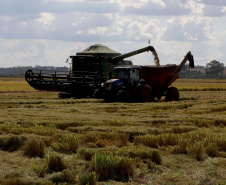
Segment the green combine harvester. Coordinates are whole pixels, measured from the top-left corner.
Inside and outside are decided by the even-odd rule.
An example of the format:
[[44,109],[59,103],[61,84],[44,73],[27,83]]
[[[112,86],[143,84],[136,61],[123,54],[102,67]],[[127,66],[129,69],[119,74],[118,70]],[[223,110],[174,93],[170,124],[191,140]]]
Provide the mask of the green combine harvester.
[[54,91],[59,92],[59,97],[63,98],[76,97],[74,98],[92,97],[110,77],[114,76],[114,72],[112,73],[113,69],[118,66],[131,66],[133,62],[124,59],[150,50],[154,54],[156,54],[154,47],[150,46],[124,54],[119,53],[111,49],[106,46],[99,44],[95,44],[80,52],[79,52],[74,56],[69,56],[72,60],[72,71],[56,71],[38,70],[40,71],[28,70],[25,74],[25,79],[34,89],[44,91]]

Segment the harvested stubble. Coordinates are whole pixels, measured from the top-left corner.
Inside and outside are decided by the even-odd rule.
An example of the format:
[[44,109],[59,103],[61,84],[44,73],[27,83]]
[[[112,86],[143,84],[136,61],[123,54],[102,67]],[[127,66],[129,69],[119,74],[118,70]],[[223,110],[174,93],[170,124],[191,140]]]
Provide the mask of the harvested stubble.
[[[184,184],[185,180],[189,184],[203,184],[207,182],[211,184],[218,184],[226,182],[225,175],[226,140],[225,118],[226,95],[224,91],[181,91],[180,102],[165,102],[163,98],[159,102],[145,103],[105,103],[101,100],[89,99],[58,99],[57,93],[46,93],[42,92],[28,93],[0,93],[0,118],[0,138],[7,140],[11,137],[28,138],[21,144],[21,148],[11,152],[7,150],[0,152],[0,160],[1,164],[0,173],[0,184],[6,181],[26,183],[26,179],[38,184],[65,183],[78,184],[97,183],[110,185],[116,184],[115,179],[121,184],[173,184]],[[38,138],[43,141],[45,150],[42,159],[37,153],[32,158],[23,155],[27,143]],[[54,152],[66,163],[64,171],[55,172],[47,170],[48,164],[45,158],[46,154]],[[114,159],[121,165],[121,174],[126,173],[123,179],[117,172],[113,175],[105,175],[103,179],[99,176],[100,170],[107,162],[106,170],[110,166],[115,170]],[[10,176],[13,172],[18,172],[20,177]],[[77,143],[72,148],[67,147],[69,143]],[[12,139],[11,143],[17,143],[18,139]],[[65,139],[73,135],[76,139]],[[98,155],[98,165],[94,163]],[[7,172],[11,171],[5,180]]]

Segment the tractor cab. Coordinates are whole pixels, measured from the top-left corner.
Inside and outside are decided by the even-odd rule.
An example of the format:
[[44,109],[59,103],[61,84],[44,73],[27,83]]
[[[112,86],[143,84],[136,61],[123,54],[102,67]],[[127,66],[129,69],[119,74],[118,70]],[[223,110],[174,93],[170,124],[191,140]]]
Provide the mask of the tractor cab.
[[117,89],[123,86],[128,88],[136,86],[140,79],[140,75],[139,71],[140,67],[116,67],[115,69],[115,73],[114,78],[107,81],[106,80],[105,86],[105,90],[108,91],[115,89]]
[[124,85],[128,86],[132,86],[136,85],[136,84],[140,79],[139,67],[116,67],[115,70],[115,75],[116,79],[122,80],[124,81]]
[[140,84],[140,71],[139,73],[140,67],[116,67],[115,70],[115,74],[114,79],[109,79],[111,80],[106,81],[105,86],[105,100],[110,101],[118,101],[116,100],[123,101],[130,101],[131,96],[131,92],[132,94],[136,91],[137,91],[138,84]]

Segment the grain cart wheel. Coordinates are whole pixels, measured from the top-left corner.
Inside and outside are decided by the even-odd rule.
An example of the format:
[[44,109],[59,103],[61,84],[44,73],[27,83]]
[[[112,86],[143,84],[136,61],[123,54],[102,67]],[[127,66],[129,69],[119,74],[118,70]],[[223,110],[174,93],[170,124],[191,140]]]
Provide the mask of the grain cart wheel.
[[154,98],[153,97],[152,91],[150,86],[146,84],[141,87],[140,88],[140,95],[141,97],[140,98],[142,102],[146,102],[153,101]]
[[171,87],[167,89],[166,94],[166,101],[178,101],[179,99],[179,92],[177,88],[175,87]]
[[131,95],[129,91],[127,90],[122,89],[122,90],[119,91],[117,95],[118,95],[118,100],[121,102],[130,102],[131,100]]

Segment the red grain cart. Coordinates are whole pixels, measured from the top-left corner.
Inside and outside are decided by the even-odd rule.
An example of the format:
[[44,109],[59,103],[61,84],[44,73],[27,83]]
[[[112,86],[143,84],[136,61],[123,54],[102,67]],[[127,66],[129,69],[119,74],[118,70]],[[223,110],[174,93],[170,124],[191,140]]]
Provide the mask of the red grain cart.
[[189,65],[192,69],[194,66],[194,60],[192,55],[189,51],[179,66],[175,65],[157,66],[159,67],[153,66],[142,66],[140,70],[140,78],[145,80],[150,87],[151,87],[152,95],[153,97],[157,97],[159,100],[162,96],[166,96],[166,101],[178,101],[179,99],[179,92],[177,88],[175,87],[170,87],[173,82],[177,79],[179,78],[178,74],[188,60],[189,60]]
[[115,67],[115,78],[108,80],[105,84],[105,100],[110,101],[114,101],[135,102],[133,101],[143,102],[154,101],[155,98],[159,99],[163,96],[165,96],[167,101],[179,101],[179,92],[177,88],[170,85],[178,78],[178,74],[187,61],[189,59],[189,66],[194,68],[194,62],[193,55],[189,51],[179,66],[175,65],[157,66],[149,66]]

